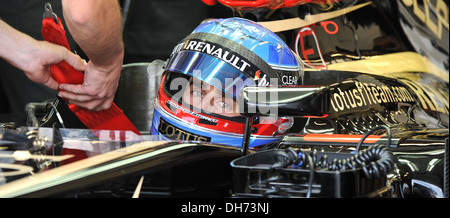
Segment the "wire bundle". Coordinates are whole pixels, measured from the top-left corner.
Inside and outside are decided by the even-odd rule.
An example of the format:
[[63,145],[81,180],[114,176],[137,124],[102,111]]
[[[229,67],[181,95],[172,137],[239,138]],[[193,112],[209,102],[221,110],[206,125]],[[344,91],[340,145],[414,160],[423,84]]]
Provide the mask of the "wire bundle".
[[337,159],[329,160],[327,155],[325,155],[321,158],[317,158],[317,151],[313,152],[309,155],[311,155],[312,163],[307,159],[308,154],[299,153],[299,157],[298,161],[297,161],[299,165],[306,164],[311,164],[316,169],[325,169],[335,171],[345,171],[345,170],[361,168],[365,174],[368,179],[379,178],[386,175],[393,169],[394,165],[394,156],[385,146],[381,145],[374,145],[365,150],[355,154],[355,155],[348,158],[342,159]]
[[[373,128],[362,137],[356,148],[356,153],[340,155],[330,160],[326,153],[319,153],[316,151],[311,152],[307,151],[303,151],[297,152],[291,148],[276,150],[272,153],[272,159],[273,163],[270,167],[269,170],[273,176],[262,182],[269,187],[272,181],[279,181],[282,176],[276,172],[281,169],[285,169],[290,166],[296,168],[309,169],[308,188],[306,194],[307,199],[311,196],[314,173],[320,170],[340,171],[361,169],[364,173],[367,179],[376,179],[384,177],[393,170],[395,162],[395,158],[391,151],[388,150],[387,146],[381,145],[373,145],[362,151],[359,150],[365,139],[376,130],[385,129],[388,136],[388,147],[391,142],[391,136],[389,127],[383,126],[378,126]],[[268,190],[265,195],[280,193],[284,190],[278,187],[272,187],[272,190]]]

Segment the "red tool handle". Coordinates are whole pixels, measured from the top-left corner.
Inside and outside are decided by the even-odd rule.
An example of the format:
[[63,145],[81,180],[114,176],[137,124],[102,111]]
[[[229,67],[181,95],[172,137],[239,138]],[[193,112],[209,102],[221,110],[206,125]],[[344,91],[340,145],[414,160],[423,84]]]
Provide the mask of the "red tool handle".
[[[113,103],[109,109],[100,111],[90,111],[72,104],[68,104],[70,109],[80,120],[84,124],[90,129],[105,130],[128,130],[140,135],[140,133],[137,129],[125,115],[121,109],[120,109]],[[56,23],[53,17],[47,17],[43,19],[42,26],[42,33],[45,40],[49,42],[63,46],[70,50],[70,47],[66,37],[64,28],[60,19]],[[63,61],[57,64],[51,65],[51,75],[58,83],[81,84],[84,82],[84,74]]]

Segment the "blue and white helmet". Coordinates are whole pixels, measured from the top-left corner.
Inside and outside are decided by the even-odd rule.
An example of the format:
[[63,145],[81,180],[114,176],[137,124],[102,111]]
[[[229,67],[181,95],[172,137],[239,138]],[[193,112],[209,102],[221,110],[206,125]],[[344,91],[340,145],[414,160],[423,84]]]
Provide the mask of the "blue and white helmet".
[[[303,68],[298,58],[280,37],[266,28],[255,22],[241,18],[227,18],[210,20],[201,24],[175,47],[169,59],[163,75],[159,92],[155,104],[155,108],[151,130],[153,135],[158,135],[163,139],[204,141],[240,147],[242,143],[245,117],[240,116],[238,96],[242,88],[249,86],[274,86],[297,85]],[[276,142],[293,126],[293,118],[273,117],[262,117],[254,121],[250,142],[250,147],[264,145]]]

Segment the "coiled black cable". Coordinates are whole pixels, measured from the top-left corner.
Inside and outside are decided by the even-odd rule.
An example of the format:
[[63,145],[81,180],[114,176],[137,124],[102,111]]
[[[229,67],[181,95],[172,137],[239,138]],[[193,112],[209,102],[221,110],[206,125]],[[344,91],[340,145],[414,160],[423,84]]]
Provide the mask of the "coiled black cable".
[[[322,156],[320,159],[317,156],[317,152],[315,151],[311,153],[312,161],[315,168],[322,169],[327,169],[333,171],[342,171],[352,169],[361,168],[365,174],[368,179],[379,178],[386,175],[393,169],[394,165],[394,157],[392,153],[385,146],[381,145],[374,145],[363,151],[358,152],[353,156],[343,159],[338,159],[336,158],[330,161],[327,155]],[[301,154],[299,159],[299,163],[310,163],[307,159],[308,154]]]
[[[385,126],[377,126],[365,134],[357,145],[355,154],[347,154],[350,156],[346,158],[334,158],[333,160],[329,160],[327,155],[325,154],[319,158],[317,151],[309,152],[300,151],[299,153],[290,148],[283,150],[279,150],[274,153],[275,162],[270,168],[271,171],[285,168],[291,165],[304,168],[309,167],[310,172],[308,184],[308,188],[306,197],[310,197],[314,178],[314,171],[319,170],[342,171],[360,168],[364,173],[367,179],[377,179],[385,176],[393,170],[395,161],[395,156],[391,153],[386,146],[377,144],[369,147],[362,151],[358,151],[366,138],[375,131],[381,129],[386,129],[388,137],[387,146],[390,146],[391,142],[391,135],[389,127]],[[277,180],[279,176],[274,176],[267,180],[268,184],[270,179]],[[281,190],[271,190],[266,193],[277,193]]]
[[[274,159],[276,159],[276,163],[272,165],[269,170],[273,172],[274,171],[278,169],[283,169],[290,165],[294,164],[299,163],[300,159],[299,154],[298,156],[297,152],[292,149],[289,148],[284,150],[279,150],[274,153]],[[306,194],[306,198],[311,198],[313,179],[314,181],[314,164],[309,164],[309,176],[307,190]],[[279,180],[279,176],[274,176],[266,180],[266,185],[269,185],[269,182],[272,180],[276,181]],[[275,194],[280,192],[280,190],[274,189],[276,190],[271,190],[266,192],[264,195],[267,196],[270,194]],[[304,159],[307,159],[308,163],[313,163],[313,158],[312,160],[311,156],[307,155],[308,156],[304,156]]]
[[279,181],[283,176],[275,172],[280,169],[286,169],[288,166],[309,169],[308,183],[306,195],[307,198],[311,197],[314,178],[314,173],[319,170],[340,171],[361,169],[367,179],[375,179],[382,178],[392,171],[394,167],[395,159],[394,155],[383,145],[373,145],[366,149],[357,153],[353,154],[344,155],[344,157],[329,159],[326,153],[325,155],[319,157],[319,153],[317,151],[309,152],[300,151],[299,153],[290,148],[276,151],[274,154],[274,164],[269,169],[269,170],[273,176],[261,183],[273,189],[266,191],[265,196],[276,194],[282,194],[284,190],[278,187],[269,185],[273,181]]
[[385,129],[388,137],[387,146],[390,146],[391,142],[391,133],[389,127],[382,125],[373,128],[364,135],[356,147],[356,154],[348,158],[328,160],[327,154],[323,156],[319,159],[317,156],[317,151],[310,153],[312,161],[307,159],[309,155],[302,152],[298,153],[298,157],[293,157],[293,150],[291,149],[286,150],[284,155],[278,154],[278,164],[285,166],[289,163],[292,163],[296,165],[301,164],[307,165],[308,164],[313,166],[313,168],[333,170],[334,171],[342,171],[352,169],[361,168],[368,179],[375,178],[379,178],[388,174],[394,167],[394,161],[395,159],[392,153],[388,150],[386,146],[380,145],[374,145],[363,151],[360,151],[360,148],[366,138],[376,130]]

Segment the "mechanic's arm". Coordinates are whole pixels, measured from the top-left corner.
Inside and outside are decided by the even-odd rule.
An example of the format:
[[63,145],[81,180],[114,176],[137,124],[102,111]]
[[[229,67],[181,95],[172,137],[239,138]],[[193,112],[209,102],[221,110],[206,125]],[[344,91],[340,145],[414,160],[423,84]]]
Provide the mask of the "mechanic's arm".
[[81,71],[85,70],[86,64],[79,56],[71,52],[64,47],[44,41],[38,41],[27,35],[13,28],[0,19],[0,57],[4,59],[15,67],[24,71],[26,76],[31,80],[35,82],[40,83],[50,88],[54,89],[58,89],[58,83],[51,77],[50,68],[51,64],[56,64],[62,61],[65,61],[76,69]]
[[121,17],[120,6],[117,0],[62,0],[63,13],[67,27],[74,39],[89,58],[84,75],[84,83],[80,85],[60,84],[60,89],[59,96],[68,99],[70,103],[92,110],[99,110],[108,109],[112,104],[118,84],[123,63],[124,49],[121,28]]

